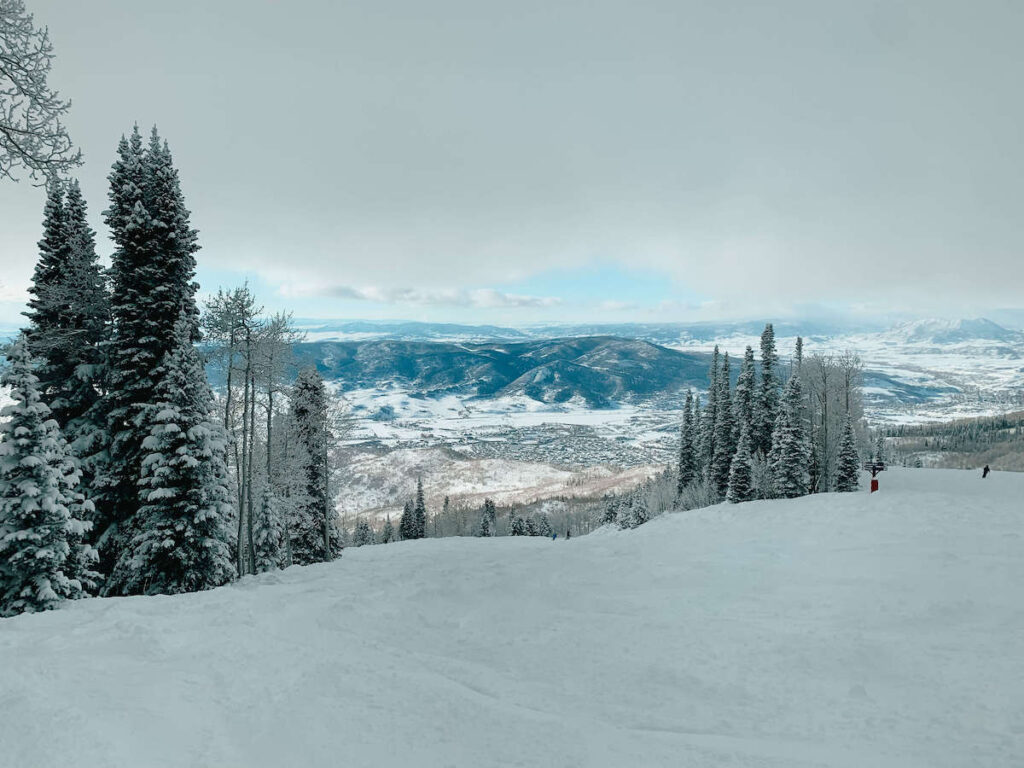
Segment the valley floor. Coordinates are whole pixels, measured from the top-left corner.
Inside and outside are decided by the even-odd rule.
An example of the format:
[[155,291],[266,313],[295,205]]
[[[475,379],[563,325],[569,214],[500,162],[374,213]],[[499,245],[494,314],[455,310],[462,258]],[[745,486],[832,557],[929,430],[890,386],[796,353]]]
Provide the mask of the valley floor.
[[631,532],[605,530],[569,541],[528,538],[427,540],[349,550],[338,563],[270,574],[196,596],[87,600],[60,611],[0,621],[0,766],[39,768],[361,766],[815,766],[927,768],[1024,765],[1024,538],[1024,475],[907,469],[881,475],[882,492],[727,506],[667,515]]

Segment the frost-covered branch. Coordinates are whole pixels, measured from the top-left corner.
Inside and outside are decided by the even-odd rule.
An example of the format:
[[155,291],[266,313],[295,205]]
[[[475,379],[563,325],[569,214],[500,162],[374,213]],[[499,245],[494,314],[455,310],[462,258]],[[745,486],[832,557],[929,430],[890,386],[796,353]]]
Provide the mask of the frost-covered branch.
[[15,173],[18,168],[27,169],[29,177],[41,183],[50,178],[61,175],[81,163],[81,153],[72,142],[62,121],[72,104],[49,87],[47,80],[54,56],[47,28],[37,29],[22,0],[0,0],[0,178],[18,179]]

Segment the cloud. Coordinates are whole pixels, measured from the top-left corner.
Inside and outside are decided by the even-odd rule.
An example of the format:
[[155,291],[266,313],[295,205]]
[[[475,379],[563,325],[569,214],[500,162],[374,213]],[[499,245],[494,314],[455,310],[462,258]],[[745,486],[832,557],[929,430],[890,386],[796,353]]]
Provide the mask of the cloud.
[[310,283],[286,283],[281,286],[280,293],[287,298],[297,298],[314,296],[392,305],[443,306],[490,309],[525,308],[543,308],[559,306],[562,302],[560,298],[534,296],[508,293],[489,288],[466,289],[458,288],[425,289],[417,288],[395,288],[374,286],[358,287],[343,285],[320,286]]

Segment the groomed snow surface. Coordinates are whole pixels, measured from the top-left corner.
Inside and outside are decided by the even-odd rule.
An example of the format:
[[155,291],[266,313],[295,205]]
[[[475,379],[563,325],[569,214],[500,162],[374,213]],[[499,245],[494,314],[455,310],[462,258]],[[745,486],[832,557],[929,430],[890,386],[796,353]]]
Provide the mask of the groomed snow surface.
[[905,469],[883,474],[882,492],[753,503],[664,516],[630,533],[607,530],[569,541],[528,538],[426,540],[349,550],[340,562],[267,575],[203,594],[175,597],[87,600],[56,612],[0,621],[0,765],[23,768],[407,766],[824,766],[925,768],[1024,765],[1024,475]]

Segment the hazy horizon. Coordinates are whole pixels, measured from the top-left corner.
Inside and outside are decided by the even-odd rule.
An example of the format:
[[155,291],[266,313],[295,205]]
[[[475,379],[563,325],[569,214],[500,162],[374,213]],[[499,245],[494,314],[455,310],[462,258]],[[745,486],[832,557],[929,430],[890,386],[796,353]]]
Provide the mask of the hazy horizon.
[[[183,2],[171,8],[116,0],[78,4],[33,0],[29,8],[50,31],[56,55],[50,82],[74,102],[67,125],[86,156],[79,173],[102,255],[112,250],[101,216],[117,139],[137,122],[145,132],[155,123],[172,148],[201,245],[198,277],[204,293],[248,281],[263,304],[307,316],[515,325],[551,322],[687,322],[763,318],[917,316],[972,317],[1024,310],[1024,233],[1016,210],[1024,168],[1018,88],[1024,70],[1018,44],[1024,7],[998,3],[731,4],[728,8],[676,2],[488,5],[457,0],[342,5],[316,0],[286,5]],[[1,185],[0,323],[18,324],[40,237],[43,192],[25,182]]]

